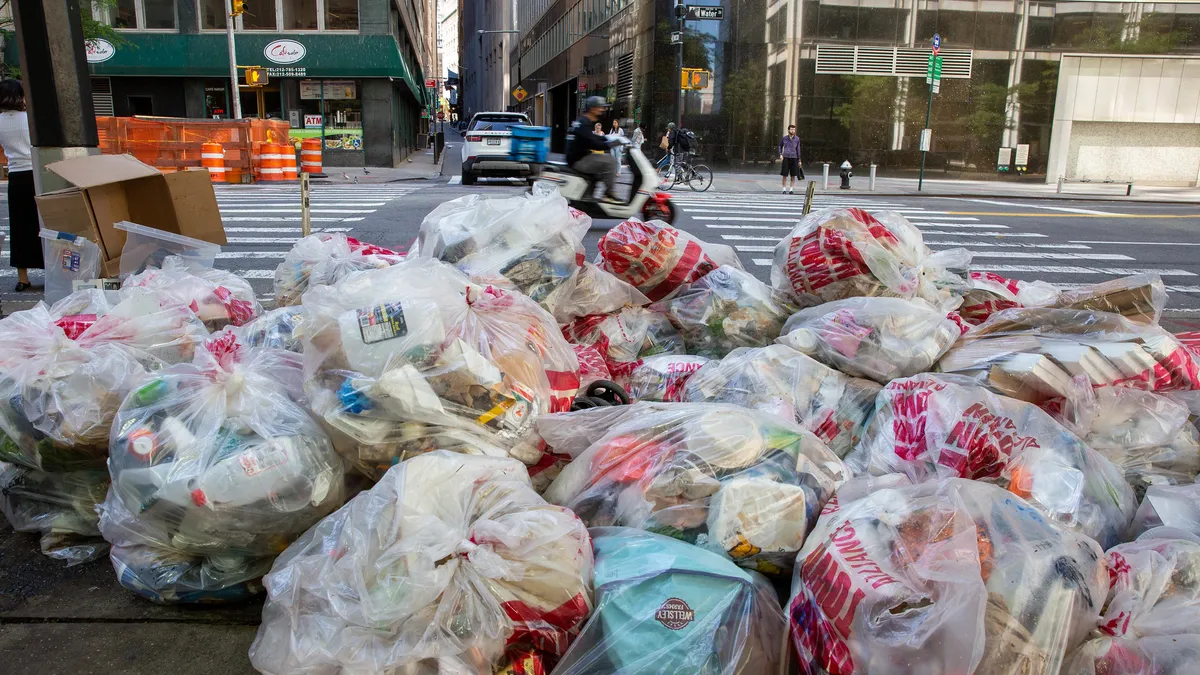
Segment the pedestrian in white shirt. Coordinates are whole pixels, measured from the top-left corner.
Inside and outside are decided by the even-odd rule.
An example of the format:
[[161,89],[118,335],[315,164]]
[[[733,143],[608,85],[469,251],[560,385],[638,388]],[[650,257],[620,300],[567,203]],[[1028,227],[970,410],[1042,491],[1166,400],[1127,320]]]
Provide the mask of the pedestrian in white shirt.
[[29,268],[44,269],[43,253],[39,233],[40,227],[36,202],[31,157],[31,143],[23,87],[19,80],[7,79],[0,82],[0,143],[7,158],[9,170],[8,195],[10,264],[17,269],[18,282],[14,289],[18,292],[28,290],[31,286],[28,274]]
[[[621,173],[622,159],[624,148],[620,146],[615,146],[610,149],[611,154],[617,162],[618,176]],[[625,137],[626,135],[624,131],[620,126],[619,119],[614,118],[612,122],[612,127],[610,131],[610,135],[615,135]]]

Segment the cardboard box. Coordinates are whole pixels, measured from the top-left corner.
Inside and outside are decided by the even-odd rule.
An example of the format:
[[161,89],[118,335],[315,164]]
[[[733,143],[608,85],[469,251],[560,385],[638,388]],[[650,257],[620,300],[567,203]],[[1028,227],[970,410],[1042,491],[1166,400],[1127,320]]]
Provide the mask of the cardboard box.
[[95,155],[51,163],[46,168],[70,182],[74,187],[37,196],[37,203],[45,228],[82,236],[99,245],[102,253],[102,270],[105,276],[115,276],[119,269],[119,261],[126,236],[125,232],[114,227],[114,222],[129,221],[221,245],[227,242],[208,170],[190,170],[165,174],[129,155]]

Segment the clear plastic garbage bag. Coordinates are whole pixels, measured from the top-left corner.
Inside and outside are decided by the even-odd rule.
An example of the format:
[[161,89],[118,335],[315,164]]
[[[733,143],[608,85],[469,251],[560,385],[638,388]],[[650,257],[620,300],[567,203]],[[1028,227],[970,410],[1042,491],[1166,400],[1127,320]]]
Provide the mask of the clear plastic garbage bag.
[[303,342],[303,332],[310,319],[307,310],[301,306],[284,306],[267,312],[238,328],[239,338],[249,347],[270,347],[298,353],[302,352]]
[[1187,484],[1185,485],[1152,485],[1148,487],[1136,513],[1131,526],[1131,536],[1136,538],[1155,528],[1166,527],[1185,532],[1200,538],[1200,484]]
[[45,277],[44,300],[48,303],[55,303],[74,292],[74,282],[95,280],[101,276],[102,253],[98,245],[79,235],[45,229],[39,231],[45,264]]
[[537,669],[514,672],[545,673],[569,645],[592,608],[592,549],[586,528],[570,511],[548,504],[532,490],[523,464],[508,458],[475,457],[440,451],[409,459],[390,469],[380,482],[319,523],[281,555],[264,581],[269,595],[257,637],[249,650],[251,663],[261,672],[279,675],[294,673],[452,673],[490,675],[511,659],[531,659]]
[[995,273],[972,271],[969,275],[970,290],[966,292],[958,312],[965,321],[973,325],[981,323],[993,313],[1002,310],[1021,307],[1040,307],[1053,306],[1059,299],[1059,290],[1052,285],[1041,281],[1025,281],[1005,278]]
[[51,316],[56,317],[56,323],[67,335],[78,343],[88,345],[103,343],[119,344],[132,349],[141,361],[151,368],[169,364],[191,362],[196,349],[210,336],[207,327],[192,310],[167,293],[147,288],[131,288],[116,292],[89,289],[78,291],[50,307]]
[[589,262],[584,262],[570,282],[571,286],[569,294],[555,307],[554,316],[559,323],[568,323],[578,318],[598,314],[616,313],[626,306],[642,306],[650,304],[650,300],[637,289],[614,275]]
[[552,675],[609,675],[615,673],[654,675],[781,675],[788,672],[787,624],[771,584],[759,574],[739,568],[723,557],[668,537],[628,528],[604,527],[591,529],[595,554],[596,610]]
[[871,214],[859,208],[822,210],[805,216],[775,248],[770,281],[774,288],[790,294],[801,303],[826,302],[861,296],[919,297],[949,310],[958,304],[958,296],[968,288],[966,268],[971,256],[964,248],[939,252],[935,258],[924,244],[920,231],[899,214],[885,211]]
[[1135,498],[1120,469],[1034,405],[995,394],[962,378],[924,374],[888,383],[877,398],[875,415],[859,448],[845,459],[853,472],[878,475],[901,471],[917,482],[950,477],[962,477],[995,484],[1028,501],[1051,521],[1092,537],[1107,547],[1122,541],[1136,508]]
[[696,281],[721,265],[743,268],[735,251],[729,246],[704,242],[690,234],[657,220],[645,222],[634,219],[625,221],[608,231],[597,243],[599,254],[596,262],[603,268],[635,287],[654,302],[671,296],[680,286]]
[[161,551],[206,557],[213,565],[239,569],[238,582],[255,578],[245,575],[244,568],[254,568],[254,558],[277,554],[316,521],[343,503],[344,465],[318,424],[293,398],[298,394],[300,366],[298,356],[282,350],[244,347],[228,330],[208,341],[192,363],[172,366],[145,379],[124,401],[112,427],[109,467],[113,479],[110,496],[102,511],[101,531],[114,546],[148,546]]
[[575,456],[545,492],[547,500],[571,508],[589,526],[628,526],[664,534],[732,558],[740,565],[766,573],[780,573],[789,568],[824,503],[849,476],[840,460],[813,434],[795,424],[768,413],[722,404],[669,404],[641,403],[620,407],[625,414],[617,419],[601,413],[593,422],[581,417],[573,433],[594,441],[579,456],[551,444],[557,452]]
[[580,390],[585,390],[591,384],[599,380],[611,381],[612,376],[607,366],[604,356],[596,345],[577,345],[571,345],[577,357],[580,369]]
[[618,383],[625,384],[633,370],[648,357],[664,354],[684,354],[684,341],[680,332],[665,315],[640,307],[626,307],[617,312],[581,317],[562,327],[562,334],[571,344],[595,345],[605,357],[609,371]]
[[680,401],[725,403],[766,411],[796,422],[816,435],[839,457],[843,457],[858,444],[875,409],[875,399],[882,386],[873,381],[850,377],[782,344],[761,348],[743,348],[735,350],[719,361],[712,361],[688,378]]
[[1056,675],[1066,653],[1079,644],[1096,624],[1108,581],[1097,544],[1089,538],[1054,526],[1026,502],[993,485],[951,478],[947,481],[878,489],[854,501],[831,500],[797,560],[788,610],[793,644],[800,658],[803,674],[888,675],[895,673],[958,673],[980,675]]
[[172,255],[165,259],[161,268],[152,267],[123,279],[122,290],[141,287],[160,291],[174,298],[193,310],[211,332],[219,331],[229,325],[238,326],[247,323],[261,313],[261,308],[248,281],[228,271],[189,265],[181,258]]
[[304,336],[306,388],[314,411],[330,429],[336,448],[367,476],[378,480],[390,466],[411,456],[437,449],[451,449],[474,454],[515,457],[532,466],[542,460],[542,448],[530,441],[533,420],[541,414],[569,409],[579,387],[578,360],[550,315],[529,298],[514,291],[475,284],[449,264],[417,256],[389,268],[352,275],[333,285],[312,288],[303,299],[312,321]]
[[967,374],[1001,394],[1037,403],[1070,395],[1072,377],[1084,376],[1094,387],[1119,386],[1162,392],[1200,389],[1200,368],[1195,357],[1172,335],[1158,326],[1140,324],[1120,315],[1088,310],[1042,308],[1007,309],[993,314],[983,323],[970,329],[941,359],[937,366],[940,371]]
[[1135,639],[1113,638],[1099,638],[1089,641],[1075,651],[1061,671],[1061,675],[1191,675],[1196,672],[1196,665],[1200,660],[1200,634],[1187,634],[1183,635],[1157,636]]
[[721,266],[695,281],[679,287],[671,298],[654,303],[649,309],[664,314],[681,332],[687,353],[712,358],[720,358],[737,347],[760,347],[772,343],[779,335],[785,322],[796,307],[764,283],[738,268]]
[[363,242],[342,233],[318,233],[301,238],[286,255],[274,272],[274,294],[278,308],[299,305],[304,292],[313,285],[327,285],[335,283],[346,275],[356,271],[382,268],[395,264],[405,257],[401,254],[386,248]]
[[1167,636],[1184,633],[1200,633],[1200,542],[1186,539],[1147,537],[1132,542],[1120,544],[1108,550],[1105,557],[1109,578],[1107,597],[1099,625],[1099,632],[1107,636],[1132,638],[1152,636]]
[[643,358],[629,375],[627,391],[633,400],[668,402],[683,402],[684,387],[689,378],[712,360],[702,356],[667,354]]
[[1167,293],[1160,277],[1153,273],[1141,273],[1130,276],[1114,279],[1062,292],[1055,306],[1062,308],[1119,314],[1138,324],[1157,325],[1167,302]]
[[41,472],[10,464],[0,463],[0,509],[15,531],[39,533],[41,550],[47,556],[64,561],[70,566],[100,558],[108,545],[100,536],[96,506],[103,500],[109,484],[109,474],[103,470],[92,470],[58,473]]
[[954,312],[947,313],[922,300],[870,297],[834,301],[800,310],[788,319],[779,342],[849,375],[868,378],[884,384],[894,379],[928,371],[968,327]]

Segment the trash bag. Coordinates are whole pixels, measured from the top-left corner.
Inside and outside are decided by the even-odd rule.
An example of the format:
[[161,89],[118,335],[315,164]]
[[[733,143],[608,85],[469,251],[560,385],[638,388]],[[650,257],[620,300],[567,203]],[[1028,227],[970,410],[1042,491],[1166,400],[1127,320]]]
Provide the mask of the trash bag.
[[647,401],[683,401],[684,386],[690,377],[711,361],[708,357],[670,354],[646,357],[633,369],[628,378],[629,385],[627,391],[632,399]]
[[652,301],[657,301],[671,296],[680,286],[696,281],[721,265],[728,265],[742,270],[738,256],[730,246],[702,242],[692,235],[657,220],[647,222],[631,219],[621,223],[607,232],[597,243],[599,253],[596,263],[622,280],[634,286]]
[[626,307],[615,313],[581,317],[562,327],[562,334],[572,344],[595,345],[605,357],[607,366],[615,381],[624,386],[633,370],[646,358],[662,354],[685,354],[684,341],[680,332],[665,315],[640,307]]
[[1167,293],[1160,277],[1153,273],[1141,273],[1064,291],[1054,306],[1066,309],[1085,310],[1118,314],[1137,324],[1157,325],[1167,302]]
[[857,445],[875,408],[875,399],[882,386],[872,381],[847,376],[781,344],[766,347],[736,349],[719,361],[712,361],[686,380],[680,401],[725,403],[766,411],[796,422],[816,435],[839,457],[843,457]]
[[868,378],[884,384],[892,380],[928,371],[968,327],[955,313],[946,313],[922,300],[871,297],[840,300],[800,310],[788,319],[779,342],[849,375]]
[[719,359],[737,347],[760,347],[772,343],[779,335],[785,322],[796,307],[765,284],[739,268],[721,266],[697,280],[677,288],[671,298],[654,303],[649,309],[664,314],[681,332],[687,353]]
[[1196,672],[1196,664],[1200,659],[1200,634],[1187,634],[1183,635],[1157,636],[1138,639],[1108,638],[1099,638],[1089,641],[1076,650],[1062,670],[1060,675],[1191,675]]
[[161,268],[150,267],[123,280],[121,290],[142,287],[160,291],[178,300],[195,312],[211,332],[219,331],[229,325],[238,326],[245,324],[261,313],[261,308],[248,281],[228,271],[189,265],[179,256],[166,257]]
[[[114,545],[113,562],[136,568],[116,548],[151,547],[166,558],[204,556],[206,564],[230,572],[229,586],[254,579],[248,572],[259,568],[255,559],[276,554],[314,523],[343,503],[344,465],[318,424],[294,399],[298,395],[301,369],[296,354],[269,348],[249,348],[237,341],[234,332],[224,331],[207,342],[192,364],[173,365],[144,380],[123,402],[113,423],[109,462],[113,488],[102,509],[101,532]],[[159,575],[154,583],[139,573],[139,583],[168,599],[171,592],[183,596],[195,589],[189,586],[175,589]],[[141,591],[127,580],[120,564],[117,575],[130,590]],[[218,591],[204,574],[202,590]]]
[[71,566],[97,559],[105,552],[107,544],[100,536],[96,506],[103,500],[109,484],[109,474],[103,470],[92,470],[58,473],[41,472],[10,464],[0,463],[0,509],[15,531],[39,533],[41,550],[47,556],[64,561]]
[[238,333],[241,340],[249,347],[270,347],[300,353],[303,345],[302,338],[304,329],[309,319],[308,312],[301,306],[284,306],[268,311],[239,328]]
[[574,427],[574,433],[594,442],[578,456],[555,445],[554,450],[574,457],[545,492],[547,500],[571,508],[588,526],[628,526],[660,533],[724,555],[740,565],[766,573],[781,573],[789,568],[823,505],[849,476],[840,460],[814,435],[795,424],[767,413],[721,404],[669,404],[641,403],[620,407],[626,413],[619,417],[597,416],[593,423],[583,417]]
[[884,211],[871,214],[859,208],[821,210],[804,216],[787,236],[776,246],[770,276],[773,287],[792,296],[804,305],[863,296],[879,296],[909,298],[920,297],[937,306],[952,310],[967,287],[966,270],[971,255],[964,249],[943,250],[933,260],[919,230],[898,213]]
[[532,466],[542,460],[542,449],[531,441],[533,420],[540,414],[568,410],[579,386],[577,358],[550,315],[524,294],[476,284],[449,265],[426,257],[414,257],[389,268],[352,275],[331,286],[313,287],[303,299],[312,321],[304,336],[305,384],[313,409],[330,431],[337,449],[359,470],[377,481],[390,466],[411,456],[437,449],[451,449],[474,454],[515,457]]
[[1070,396],[1072,377],[1084,376],[1096,387],[1118,386],[1157,391],[1200,390],[1200,368],[1195,357],[1172,335],[1158,326],[1138,324],[1120,315],[1088,310],[1042,308],[1006,309],[993,314],[983,323],[970,329],[941,359],[937,366],[940,371],[968,375],[1001,394],[1035,403]]
[[90,289],[75,293],[51,307],[51,314],[58,317],[56,323],[79,344],[115,343],[130,348],[147,367],[155,368],[170,364],[191,362],[196,350],[210,336],[206,326],[191,309],[167,293],[146,288],[129,288],[116,293]]
[[376,245],[365,243],[341,233],[329,233],[323,232],[301,238],[286,255],[275,271],[273,284],[275,299],[278,307],[299,306],[302,294],[314,285],[329,285],[335,283],[346,275],[356,271],[382,268],[395,264],[404,258],[403,254]]
[[589,262],[584,262],[570,281],[571,286],[570,291],[554,310],[554,317],[560,323],[569,323],[578,318],[592,315],[614,313],[627,306],[642,306],[650,304],[650,300],[637,289],[614,275]]
[[1137,538],[1155,528],[1166,527],[1200,537],[1200,484],[1185,484],[1183,485],[1152,485],[1148,487],[1135,515],[1130,531],[1132,537]]
[[853,472],[878,475],[901,471],[917,482],[958,476],[993,483],[1027,500],[1050,520],[1094,538],[1107,548],[1121,541],[1137,507],[1133,492],[1116,466],[1034,405],[994,394],[964,378],[924,374],[888,383],[877,398],[875,415],[859,448],[845,459]]
[[963,302],[957,312],[968,323],[974,325],[984,322],[993,312],[1019,307],[1042,307],[1054,305],[1059,299],[1059,290],[1052,285],[1041,281],[1025,281],[1006,278],[992,272],[982,272],[972,271],[969,275],[970,289],[963,297]]
[[864,675],[903,673],[956,673],[982,675],[1057,675],[1066,653],[1078,645],[1096,624],[1108,581],[1098,545],[1088,537],[1056,527],[1023,500],[995,486],[967,480],[952,480],[876,490],[855,501],[831,500],[797,560],[788,607],[792,641],[801,661],[801,672]]
[[571,346],[576,355],[580,370],[580,390],[585,390],[591,384],[599,380],[609,381],[612,377],[605,361],[604,355],[600,351],[596,345],[580,345],[576,344]]
[[596,608],[580,635],[554,671],[554,675],[608,675],[615,672],[661,675],[734,675],[739,673],[768,675],[788,672],[787,625],[771,584],[759,574],[737,567],[721,556],[665,536],[627,528],[605,527],[592,529],[595,564]]
[[1200,541],[1146,536],[1132,542],[1120,544],[1108,550],[1105,555],[1109,578],[1107,597],[1099,624],[1099,633],[1114,637],[1170,636],[1175,634],[1200,632]]
[[250,662],[260,671],[271,674],[353,672],[487,674],[502,672],[506,661],[528,659],[536,668],[510,672],[548,673],[557,657],[564,653],[592,608],[592,552],[587,530],[571,512],[548,504],[532,490],[523,464],[508,458],[473,457],[439,450],[409,459],[390,469],[379,482],[311,529],[281,555],[264,581],[268,594],[261,625],[250,651]]

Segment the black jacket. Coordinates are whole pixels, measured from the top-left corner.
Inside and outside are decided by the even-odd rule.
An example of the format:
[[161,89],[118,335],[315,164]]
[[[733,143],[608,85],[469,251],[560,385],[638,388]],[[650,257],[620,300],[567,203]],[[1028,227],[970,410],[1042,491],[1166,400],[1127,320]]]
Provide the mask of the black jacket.
[[595,122],[582,115],[572,123],[567,135],[567,143],[566,160],[569,165],[574,163],[594,150],[607,151],[606,137],[594,134],[593,129]]

